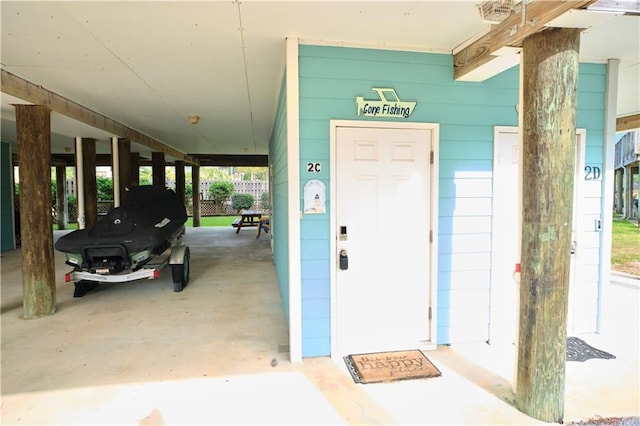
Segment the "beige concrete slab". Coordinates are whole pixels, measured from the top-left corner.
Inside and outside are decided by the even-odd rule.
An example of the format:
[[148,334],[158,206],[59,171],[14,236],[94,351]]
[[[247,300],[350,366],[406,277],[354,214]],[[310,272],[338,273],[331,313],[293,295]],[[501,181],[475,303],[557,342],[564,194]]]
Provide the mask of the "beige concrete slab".
[[[182,293],[174,293],[169,270],[156,280],[102,286],[81,298],[73,298],[73,286],[62,281],[67,269],[61,253],[56,254],[58,312],[53,316],[32,320],[22,320],[21,260],[19,251],[1,254],[2,334],[2,424],[139,424],[144,425],[229,424],[540,424],[514,408],[512,387],[514,348],[477,344],[442,346],[427,355],[443,374],[440,378],[383,384],[355,385],[342,361],[326,357],[306,359],[300,364],[290,364],[287,353],[282,351],[289,340],[268,239],[255,240],[255,229],[244,229],[238,234],[231,228],[188,228],[186,240],[192,252],[191,282]],[[638,297],[640,288],[631,281],[607,286],[610,307],[603,310],[603,333],[580,337],[597,348],[615,354],[617,359],[567,363],[566,422],[594,417],[640,416],[638,345]]]

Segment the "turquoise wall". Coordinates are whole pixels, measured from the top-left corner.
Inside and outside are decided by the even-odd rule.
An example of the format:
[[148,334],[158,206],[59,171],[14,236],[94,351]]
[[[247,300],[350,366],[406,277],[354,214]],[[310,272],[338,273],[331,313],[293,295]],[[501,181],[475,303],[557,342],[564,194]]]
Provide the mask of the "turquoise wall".
[[606,97],[606,86],[607,68],[605,64],[594,64],[586,63],[580,65],[580,70],[578,82],[578,93],[577,102],[578,106],[577,123],[577,127],[587,129],[587,142],[585,160],[585,165],[604,167],[604,132],[605,118],[604,109]]
[[289,264],[290,260],[288,250],[289,227],[288,208],[287,209],[289,199],[288,192],[289,185],[288,174],[287,142],[286,115],[286,80],[283,80],[281,88],[275,123],[271,138],[269,150],[270,176],[273,205],[271,221],[275,265],[278,282],[285,311],[286,320],[289,321]]
[[[580,253],[579,278],[575,283],[574,292],[580,301],[574,305],[575,330],[579,332],[597,332],[600,319],[600,301],[602,284],[599,279],[601,271],[600,261],[601,243],[600,232],[596,230],[594,224],[596,220],[610,220],[610,211],[602,212],[602,177],[597,180],[582,180],[583,197],[579,246]],[[587,139],[585,150],[585,167],[599,167],[604,176],[605,127],[605,111],[607,68],[606,64],[592,64],[586,63],[580,65],[578,84],[578,98],[577,127],[586,129]]]
[[[305,183],[311,179],[320,179],[327,186],[327,211],[332,210],[329,177],[330,164],[329,123],[330,119],[421,122],[440,123],[439,164],[438,326],[438,344],[450,343],[456,326],[462,328],[473,324],[454,324],[459,317],[456,313],[468,308],[452,304],[452,283],[465,279],[475,285],[479,282],[488,285],[490,280],[493,148],[494,126],[517,126],[517,114],[519,71],[516,67],[481,83],[453,81],[452,55],[365,49],[300,45],[299,50],[300,132],[300,194]],[[329,213],[320,215],[304,215],[301,220],[302,357],[330,355],[330,240]],[[587,164],[602,163],[605,65],[584,64],[580,66],[578,127],[587,128]],[[371,118],[356,115],[355,96],[372,97],[371,87],[393,87],[402,100],[419,102],[410,119]],[[285,201],[284,174],[276,183],[281,190],[276,204]],[[306,167],[307,162],[321,162],[321,173],[309,173]],[[488,313],[488,299],[476,302],[473,308]],[[477,241],[472,253],[456,241]],[[286,168],[286,162],[272,157],[274,167]],[[274,142],[284,142],[276,128]],[[462,192],[464,187],[481,189],[477,192]],[[275,257],[286,254],[281,246]],[[283,271],[280,265],[279,278],[282,283]],[[282,122],[282,109],[276,124]],[[274,153],[282,156],[282,150],[275,149]],[[303,210],[303,198],[298,201]]]
[[12,176],[13,170],[10,149],[10,145],[5,142],[1,142],[0,162],[0,217],[1,221],[0,226],[0,251],[8,251],[14,249],[14,242],[13,219],[14,215],[12,195],[13,197],[13,181]]

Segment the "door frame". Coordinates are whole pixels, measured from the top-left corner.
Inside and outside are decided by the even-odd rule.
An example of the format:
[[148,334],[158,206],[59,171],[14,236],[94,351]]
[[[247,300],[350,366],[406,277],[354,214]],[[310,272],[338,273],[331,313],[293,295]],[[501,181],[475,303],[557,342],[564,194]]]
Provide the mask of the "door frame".
[[431,244],[430,256],[429,285],[429,296],[431,300],[431,319],[429,329],[429,339],[421,349],[435,349],[437,340],[437,317],[438,249],[438,231],[439,145],[439,123],[422,123],[388,122],[345,120],[330,120],[330,198],[334,202],[330,202],[330,266],[331,328],[331,358],[337,358],[337,309],[336,290],[338,265],[337,258],[337,198],[333,197],[337,195],[337,128],[342,127],[379,129],[419,129],[431,131],[432,141],[433,162],[430,166],[430,210],[431,228],[433,236]]

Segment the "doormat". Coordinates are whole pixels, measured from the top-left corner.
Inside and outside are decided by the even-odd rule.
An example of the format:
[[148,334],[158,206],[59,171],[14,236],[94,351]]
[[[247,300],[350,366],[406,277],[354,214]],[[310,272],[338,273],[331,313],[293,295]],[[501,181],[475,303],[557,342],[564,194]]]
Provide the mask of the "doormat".
[[351,355],[344,357],[344,360],[353,379],[357,383],[365,384],[370,383],[390,382],[403,380],[438,377],[441,373],[420,350],[408,350],[410,351],[385,352]]
[[617,358],[613,355],[604,351],[596,349],[577,337],[567,337],[567,348],[566,361],[576,361],[583,362],[589,359],[597,358],[598,359],[613,359]]

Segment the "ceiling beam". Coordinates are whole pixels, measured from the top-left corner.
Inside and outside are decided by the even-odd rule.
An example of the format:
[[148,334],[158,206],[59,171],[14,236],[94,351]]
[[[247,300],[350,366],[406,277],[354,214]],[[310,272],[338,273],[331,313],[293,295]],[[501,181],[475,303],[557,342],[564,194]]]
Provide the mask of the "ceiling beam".
[[498,58],[496,52],[505,47],[517,48],[521,46],[524,39],[531,35],[544,30],[547,23],[570,10],[585,7],[591,4],[595,0],[565,1],[548,1],[534,0],[530,2],[523,1],[518,7],[525,7],[524,24],[522,22],[523,14],[515,10],[501,23],[492,25],[489,32],[461,50],[454,54],[454,79],[458,80],[480,67]]
[[633,115],[618,117],[616,120],[616,132],[627,131],[636,129],[640,129],[640,114],[635,114]]
[[239,166],[250,167],[268,167],[268,155],[224,155],[192,154],[194,158],[198,159],[200,163],[200,166],[222,166],[235,167]]
[[126,138],[145,146],[157,152],[162,152],[167,155],[190,164],[199,165],[198,160],[189,155],[179,151],[151,137],[81,105],[71,100],[21,78],[4,70],[1,70],[1,91],[37,105],[47,106],[51,110],[119,137]]

